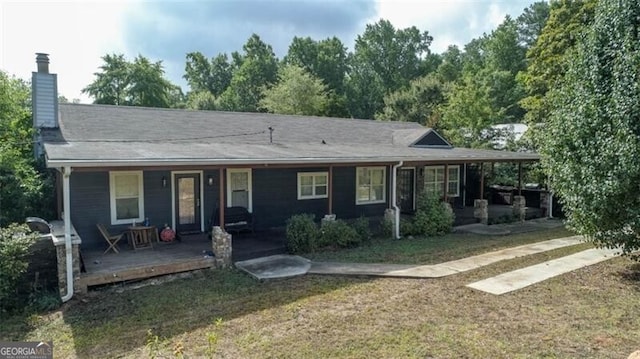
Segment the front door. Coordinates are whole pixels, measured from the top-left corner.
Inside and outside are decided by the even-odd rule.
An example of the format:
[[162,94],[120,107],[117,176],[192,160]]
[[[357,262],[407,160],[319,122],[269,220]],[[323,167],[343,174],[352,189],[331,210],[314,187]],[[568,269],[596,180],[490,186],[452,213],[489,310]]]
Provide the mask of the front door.
[[175,216],[176,229],[179,233],[190,232],[201,232],[201,223],[200,184],[200,175],[196,173],[189,173],[187,174],[175,174]]
[[251,173],[251,169],[228,169],[227,172],[228,187],[227,198],[227,207],[237,206],[247,208],[249,212],[252,212]]
[[399,168],[397,176],[397,203],[402,213],[413,213],[415,209],[415,198],[414,194],[415,184],[415,168]]

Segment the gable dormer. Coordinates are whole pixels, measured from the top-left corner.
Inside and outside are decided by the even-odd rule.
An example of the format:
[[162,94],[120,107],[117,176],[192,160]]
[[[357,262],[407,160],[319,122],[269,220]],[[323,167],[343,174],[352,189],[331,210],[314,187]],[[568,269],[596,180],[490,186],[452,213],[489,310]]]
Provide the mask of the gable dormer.
[[410,147],[425,148],[453,148],[453,146],[438,133],[432,129],[428,129],[426,133],[424,134],[410,145]]

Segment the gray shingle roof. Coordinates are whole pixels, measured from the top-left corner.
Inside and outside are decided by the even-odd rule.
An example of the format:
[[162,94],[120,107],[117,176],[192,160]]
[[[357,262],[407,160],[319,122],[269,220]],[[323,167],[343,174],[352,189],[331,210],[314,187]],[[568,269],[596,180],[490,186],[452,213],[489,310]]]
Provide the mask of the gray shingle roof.
[[[60,133],[44,136],[48,164],[52,167],[67,165],[75,166],[158,165],[190,164],[207,165],[225,164],[306,163],[426,161],[533,160],[539,158],[534,154],[463,149],[441,149],[413,148],[408,146],[430,130],[415,123],[278,115],[259,113],[242,113],[207,111],[195,111],[101,105],[59,104]],[[269,127],[273,128],[273,143],[269,139]]]

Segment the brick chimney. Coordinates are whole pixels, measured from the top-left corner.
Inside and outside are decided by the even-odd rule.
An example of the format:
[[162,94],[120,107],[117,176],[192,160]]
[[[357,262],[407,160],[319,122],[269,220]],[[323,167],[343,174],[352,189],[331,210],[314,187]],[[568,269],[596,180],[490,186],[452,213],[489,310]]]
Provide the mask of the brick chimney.
[[36,53],[37,72],[32,72],[32,101],[33,123],[35,130],[36,130],[34,148],[36,159],[43,154],[41,130],[47,128],[51,129],[58,128],[58,104],[57,75],[49,73],[49,58],[48,54],[42,53]]

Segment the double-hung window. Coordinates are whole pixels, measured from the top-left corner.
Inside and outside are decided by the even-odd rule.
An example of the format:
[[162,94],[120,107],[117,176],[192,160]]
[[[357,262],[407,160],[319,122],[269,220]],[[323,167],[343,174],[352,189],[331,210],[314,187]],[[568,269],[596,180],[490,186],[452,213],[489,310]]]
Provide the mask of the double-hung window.
[[356,195],[356,204],[361,204],[384,203],[386,199],[386,167],[356,167],[356,186],[357,190]]
[[[437,195],[441,196],[444,194],[445,184],[444,182],[445,178],[445,166],[426,166],[424,169],[424,188],[427,194],[432,195]],[[460,168],[459,166],[448,166],[448,180],[446,185],[448,197],[455,197],[459,196],[460,182],[459,174]]]
[[110,195],[111,225],[124,224],[143,221],[144,217],[143,178],[143,171],[113,171],[109,173],[110,185]]
[[328,198],[328,172],[298,172],[298,200],[325,198]]

